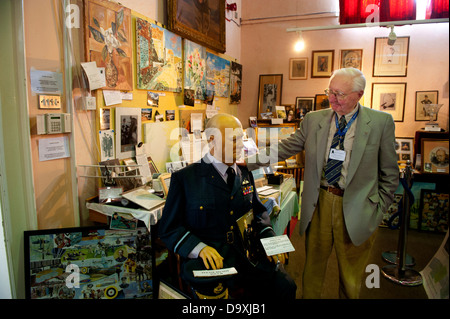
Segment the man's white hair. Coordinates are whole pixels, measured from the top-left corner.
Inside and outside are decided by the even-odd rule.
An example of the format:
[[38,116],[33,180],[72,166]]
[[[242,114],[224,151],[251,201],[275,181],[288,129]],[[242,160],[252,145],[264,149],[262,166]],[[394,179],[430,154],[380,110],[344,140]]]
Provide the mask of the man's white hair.
[[352,92],[353,91],[354,92],[365,91],[366,81],[364,74],[358,69],[351,67],[348,68],[342,68],[335,71],[333,73],[330,79],[330,81],[336,76],[342,76],[350,78],[353,82]]

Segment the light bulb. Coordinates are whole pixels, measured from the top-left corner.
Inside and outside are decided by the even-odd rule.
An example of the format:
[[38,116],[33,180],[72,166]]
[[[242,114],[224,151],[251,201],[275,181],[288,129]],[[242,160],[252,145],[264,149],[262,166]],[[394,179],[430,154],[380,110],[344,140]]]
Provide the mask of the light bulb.
[[299,32],[299,36],[297,41],[296,42],[294,46],[294,50],[297,52],[299,52],[303,50],[305,46],[305,45],[301,32]]

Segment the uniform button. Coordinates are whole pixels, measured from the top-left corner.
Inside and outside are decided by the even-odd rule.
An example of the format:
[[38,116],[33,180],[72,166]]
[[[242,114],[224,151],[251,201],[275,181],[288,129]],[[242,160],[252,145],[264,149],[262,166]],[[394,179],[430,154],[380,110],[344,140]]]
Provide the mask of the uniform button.
[[230,211],[230,215],[233,215],[234,212],[232,211]]
[[232,201],[234,197],[232,196],[230,198]]
[[202,210],[203,210],[203,206],[200,206],[199,209]]
[[231,225],[230,230],[233,230],[235,228],[232,226]]

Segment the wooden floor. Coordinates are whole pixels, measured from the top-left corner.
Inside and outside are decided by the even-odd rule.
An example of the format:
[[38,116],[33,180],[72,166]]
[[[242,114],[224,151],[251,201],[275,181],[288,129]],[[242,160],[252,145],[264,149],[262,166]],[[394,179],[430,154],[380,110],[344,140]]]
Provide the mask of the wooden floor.
[[[439,234],[409,230],[408,233],[406,248],[407,253],[415,259],[416,265],[412,268],[417,271],[423,270],[439,248],[446,234]],[[391,281],[380,275],[380,288],[376,288],[368,289],[363,282],[360,297],[362,299],[429,299],[422,285],[413,287],[399,285]],[[302,276],[305,259],[304,236],[299,236],[299,223],[297,223],[291,235],[291,241],[296,250],[289,255],[289,263],[285,267],[287,271],[294,279],[298,287],[296,296],[299,300],[302,296]],[[382,253],[386,251],[396,251],[398,242],[399,231],[386,228],[380,228],[373,248],[369,263],[378,265],[380,269],[388,264],[382,258]],[[336,257],[333,251],[328,264],[327,272],[322,293],[322,298],[327,299],[338,299],[338,269]]]

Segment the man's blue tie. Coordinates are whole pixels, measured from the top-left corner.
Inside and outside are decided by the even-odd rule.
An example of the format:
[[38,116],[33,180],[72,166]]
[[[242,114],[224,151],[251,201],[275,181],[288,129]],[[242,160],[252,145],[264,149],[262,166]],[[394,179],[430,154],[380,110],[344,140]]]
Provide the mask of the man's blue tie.
[[[329,158],[326,165],[325,170],[325,177],[329,185],[333,185],[337,186],[337,183],[341,175],[341,172],[343,161],[335,160]],[[343,132],[347,124],[344,116],[342,116],[339,122],[339,130],[337,130],[334,136],[331,144],[331,148],[337,148],[338,144],[340,150],[344,150],[343,141],[346,135],[340,136],[338,131]]]

